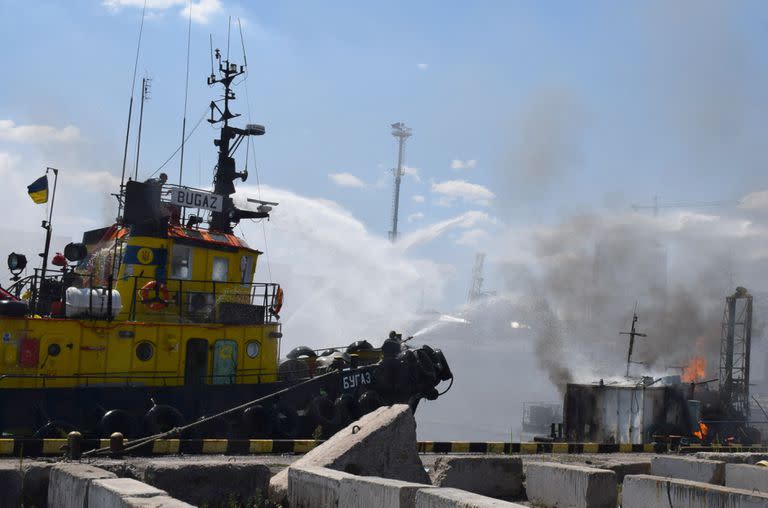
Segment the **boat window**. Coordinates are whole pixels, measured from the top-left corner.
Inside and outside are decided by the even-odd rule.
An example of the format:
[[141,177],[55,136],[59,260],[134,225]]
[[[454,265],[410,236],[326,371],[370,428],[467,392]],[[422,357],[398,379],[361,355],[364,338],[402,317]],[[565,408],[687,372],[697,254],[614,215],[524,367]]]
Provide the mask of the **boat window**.
[[212,280],[218,282],[226,282],[228,279],[228,270],[229,260],[226,258],[215,256],[213,257],[212,274]]
[[253,267],[253,256],[242,256],[240,264],[241,278],[241,284],[249,284],[251,281],[251,274]]
[[260,350],[260,343],[257,341],[251,341],[246,344],[246,350],[248,357],[252,359],[258,357]]
[[209,235],[212,240],[216,242],[223,243],[229,243],[228,239],[225,235],[216,233],[210,233],[209,231]]
[[152,357],[154,353],[154,346],[149,342],[140,342],[136,347],[136,356],[139,360],[144,361],[149,361]]
[[171,277],[175,279],[184,279],[186,280],[191,279],[191,260],[192,250],[190,247],[179,245],[174,245],[172,250],[171,269]]

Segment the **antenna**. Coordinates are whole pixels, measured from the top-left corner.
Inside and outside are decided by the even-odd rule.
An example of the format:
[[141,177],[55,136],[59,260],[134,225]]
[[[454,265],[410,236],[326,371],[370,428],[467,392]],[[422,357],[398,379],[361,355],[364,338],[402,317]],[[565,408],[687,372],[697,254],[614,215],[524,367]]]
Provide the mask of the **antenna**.
[[187,110],[189,83],[190,54],[191,38],[192,6],[192,1],[190,0],[189,5],[188,35],[187,46],[186,71],[185,88],[184,111],[182,130],[182,136],[179,173],[179,185],[182,185],[184,154],[186,131]]
[[411,129],[401,122],[391,124],[392,129],[391,134],[398,139],[398,143],[399,147],[397,168],[393,170],[395,177],[392,217],[392,228],[389,234],[390,241],[394,243],[397,239],[397,232],[399,205],[399,201],[400,187],[403,174],[403,166],[405,141],[412,135]]
[[143,113],[145,100],[150,100],[151,82],[151,78],[145,76],[142,80],[142,93],[141,100],[139,124],[137,136],[136,156],[135,167],[134,180],[138,180],[138,174],[141,138],[143,119]]
[[638,320],[637,311],[637,303],[636,301],[633,313],[633,318],[630,332],[620,332],[620,335],[629,335],[630,339],[628,350],[626,372],[626,377],[629,377],[630,368],[631,362],[632,364],[631,358],[633,351],[635,337],[645,337],[648,335],[644,333],[637,332],[635,327]]

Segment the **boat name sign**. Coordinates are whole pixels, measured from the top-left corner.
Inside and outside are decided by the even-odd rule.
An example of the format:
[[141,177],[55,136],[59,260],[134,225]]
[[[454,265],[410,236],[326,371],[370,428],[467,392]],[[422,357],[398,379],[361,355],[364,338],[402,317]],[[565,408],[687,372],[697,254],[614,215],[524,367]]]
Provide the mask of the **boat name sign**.
[[181,188],[173,188],[171,191],[171,203],[177,205],[184,207],[205,209],[217,212],[222,212],[223,208],[223,196],[203,191]]

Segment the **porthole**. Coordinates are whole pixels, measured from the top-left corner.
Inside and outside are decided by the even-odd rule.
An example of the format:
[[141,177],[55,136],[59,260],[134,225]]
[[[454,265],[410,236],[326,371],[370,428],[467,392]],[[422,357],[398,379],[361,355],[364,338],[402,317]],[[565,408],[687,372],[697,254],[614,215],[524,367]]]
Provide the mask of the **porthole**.
[[140,342],[136,347],[136,357],[141,361],[149,361],[153,357],[154,351],[154,346],[149,342]]
[[248,357],[252,359],[258,357],[260,350],[260,346],[259,342],[255,341],[247,342],[246,349]]
[[53,343],[48,346],[47,351],[49,356],[55,357],[59,355],[61,351],[61,348],[59,344]]

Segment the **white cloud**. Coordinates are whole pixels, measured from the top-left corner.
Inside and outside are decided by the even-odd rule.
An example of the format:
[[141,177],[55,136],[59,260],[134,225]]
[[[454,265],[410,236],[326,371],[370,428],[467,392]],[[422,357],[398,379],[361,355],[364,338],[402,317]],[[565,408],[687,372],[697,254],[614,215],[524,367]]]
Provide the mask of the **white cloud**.
[[470,183],[463,180],[451,180],[439,183],[432,183],[431,191],[441,196],[439,203],[447,205],[459,199],[465,202],[483,205],[487,205],[495,198],[495,194],[482,185]]
[[419,174],[419,168],[416,168],[408,166],[403,166],[403,174],[409,176],[415,180],[415,181],[420,183],[421,182],[421,178]]
[[764,210],[768,209],[768,191],[758,191],[748,194],[741,200],[739,204],[739,208],[745,209],[760,210]]
[[[207,24],[214,15],[222,11],[222,5],[220,0],[199,0],[191,5],[192,10],[191,17],[195,23],[203,24]],[[179,15],[185,19],[190,16],[189,9],[190,8],[188,0],[147,0],[146,6],[148,11],[148,15],[173,8],[180,8]],[[126,7],[131,8],[144,8],[144,0],[103,0],[102,5],[114,12],[118,11],[122,8]]]
[[425,202],[425,197],[422,195],[414,195],[413,197],[412,195],[412,200],[417,203],[421,203]]
[[60,129],[51,126],[43,125],[17,125],[11,120],[0,120],[0,141],[5,141],[23,143],[48,142],[52,141],[59,142],[68,142],[76,140],[80,137],[80,132],[78,128],[70,125]]
[[407,220],[409,223],[422,220],[424,218],[424,214],[421,212],[417,212],[408,216]]
[[461,160],[455,159],[451,161],[450,168],[454,170],[470,169],[474,169],[476,167],[477,161],[473,159],[469,160]]
[[362,188],[366,186],[364,182],[354,175],[350,173],[343,172],[341,173],[331,173],[327,176],[333,183],[339,186],[348,187]]
[[429,66],[429,64],[425,63],[418,63],[417,66],[420,70],[426,70]]
[[[198,2],[191,5],[191,15],[192,21],[201,24],[207,24],[211,17],[222,10],[222,6],[220,0],[199,0]],[[189,6],[186,6],[181,12],[182,17],[186,18],[189,17]]]

